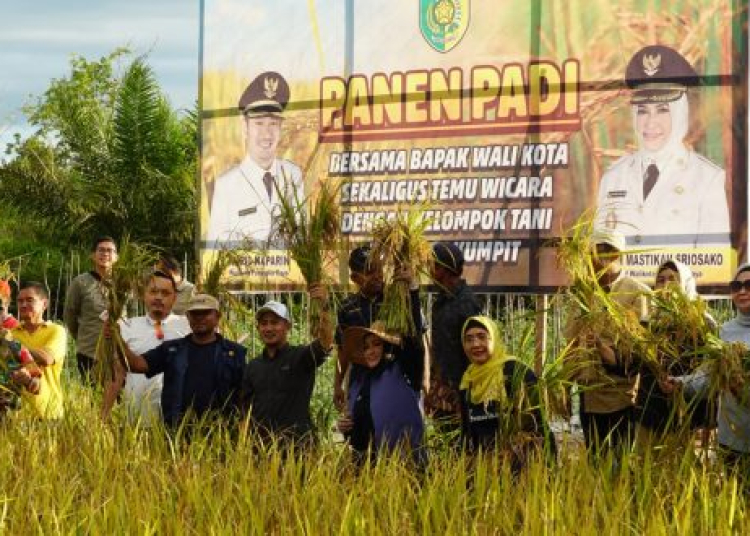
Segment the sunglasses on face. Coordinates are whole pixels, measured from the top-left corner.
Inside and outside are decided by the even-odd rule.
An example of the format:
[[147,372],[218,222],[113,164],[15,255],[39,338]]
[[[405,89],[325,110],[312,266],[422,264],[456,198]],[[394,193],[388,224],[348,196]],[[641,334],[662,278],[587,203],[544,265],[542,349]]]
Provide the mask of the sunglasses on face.
[[735,280],[730,282],[729,286],[731,293],[737,293],[744,289],[746,292],[750,292],[750,278],[749,280],[739,281]]

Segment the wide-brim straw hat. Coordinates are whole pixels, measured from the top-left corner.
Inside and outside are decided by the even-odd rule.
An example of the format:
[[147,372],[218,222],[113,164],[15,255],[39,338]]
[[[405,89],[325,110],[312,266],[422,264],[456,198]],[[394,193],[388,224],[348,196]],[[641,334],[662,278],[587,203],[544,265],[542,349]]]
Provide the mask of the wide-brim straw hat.
[[401,345],[401,337],[387,332],[384,323],[380,321],[376,321],[372,326],[368,328],[357,326],[347,328],[344,332],[341,354],[343,359],[347,362],[358,364],[364,364],[364,340],[367,335],[372,334],[384,341],[384,342],[399,346]]

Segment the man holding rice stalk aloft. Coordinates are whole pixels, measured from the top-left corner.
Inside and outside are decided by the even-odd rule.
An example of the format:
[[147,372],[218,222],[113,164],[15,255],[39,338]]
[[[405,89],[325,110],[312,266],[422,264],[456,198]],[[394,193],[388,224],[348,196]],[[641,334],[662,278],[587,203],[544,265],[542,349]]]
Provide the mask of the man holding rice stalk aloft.
[[[638,382],[637,364],[641,356],[633,355],[639,341],[633,341],[633,329],[638,333],[634,336],[646,338],[641,322],[648,318],[650,288],[621,272],[620,256],[625,246],[624,236],[614,231],[598,230],[584,240],[561,244],[561,254],[569,257],[568,262],[577,263],[582,272],[572,274],[574,280],[569,292],[578,309],[567,328],[567,337],[572,343],[572,357],[577,364],[573,378],[583,387],[580,415],[587,448],[596,456],[609,447],[621,452],[627,451],[632,446],[635,431],[634,408]],[[585,247],[591,248],[589,261],[582,253]]]
[[252,421],[261,440],[280,441],[286,446],[293,444],[300,447],[314,443],[314,433],[310,412],[310,403],[315,381],[317,368],[324,363],[333,347],[333,329],[330,316],[327,291],[323,285],[313,283],[308,286],[310,299],[318,304],[319,317],[316,322],[315,338],[310,344],[295,346],[289,344],[289,335],[293,321],[285,304],[272,300],[265,303],[256,313],[258,333],[265,347],[260,355],[248,363],[243,382],[243,397],[249,409]]
[[310,333],[314,340],[308,345],[292,346],[288,342],[292,321],[288,309],[284,304],[271,300],[257,311],[256,317],[258,332],[264,345],[262,354],[248,364],[243,384],[243,396],[262,440],[281,440],[286,446],[292,443],[308,445],[314,441],[314,432],[310,415],[310,405],[317,369],[327,358],[333,346],[333,329],[326,286],[322,283],[326,266],[334,259],[338,243],[340,214],[336,196],[337,190],[330,182],[321,182],[316,192],[307,197],[300,196],[298,192],[288,198],[280,196],[280,212],[275,224],[275,236],[284,241],[288,251],[308,285]]

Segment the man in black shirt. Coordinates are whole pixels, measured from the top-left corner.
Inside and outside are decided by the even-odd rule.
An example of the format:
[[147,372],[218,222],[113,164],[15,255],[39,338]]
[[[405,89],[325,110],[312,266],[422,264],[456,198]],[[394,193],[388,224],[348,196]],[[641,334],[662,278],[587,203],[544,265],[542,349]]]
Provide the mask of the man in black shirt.
[[348,367],[348,363],[340,357],[344,331],[350,327],[370,327],[377,318],[379,310],[383,300],[383,270],[381,265],[370,258],[371,247],[366,245],[355,248],[350,254],[349,261],[350,278],[357,288],[357,292],[348,296],[343,302],[338,310],[335,338],[338,360],[334,376],[334,402],[339,411],[345,407],[345,394],[344,381]]
[[438,295],[432,306],[431,335],[432,363],[430,391],[426,399],[426,410],[434,418],[441,421],[451,430],[457,430],[460,425],[460,403],[458,389],[461,379],[468,365],[468,360],[464,352],[462,341],[462,333],[463,325],[469,317],[481,314],[481,308],[465,280],[461,278],[464,261],[462,252],[454,243],[440,242],[432,246],[435,259],[432,271],[432,276],[438,288]]
[[165,423],[170,426],[177,426],[189,412],[198,419],[210,410],[229,417],[237,417],[240,412],[240,392],[245,366],[246,349],[237,343],[224,339],[216,330],[220,317],[218,299],[205,294],[195,294],[188,304],[187,316],[192,332],[186,337],[166,342],[138,356],[125,345],[125,357],[131,373],[143,373],[150,377],[164,373],[164,383],[161,398],[162,412]]
[[276,301],[268,301],[256,314],[258,331],[264,346],[262,354],[248,363],[243,381],[243,398],[250,408],[250,415],[261,439],[276,439],[307,442],[313,438],[313,428],[310,413],[310,403],[314,386],[317,367],[324,363],[332,348],[333,335],[326,290],[321,284],[311,284],[309,290],[311,299],[321,301],[322,314],[317,338],[309,345],[293,346],[287,342],[291,326],[291,318],[286,306]]

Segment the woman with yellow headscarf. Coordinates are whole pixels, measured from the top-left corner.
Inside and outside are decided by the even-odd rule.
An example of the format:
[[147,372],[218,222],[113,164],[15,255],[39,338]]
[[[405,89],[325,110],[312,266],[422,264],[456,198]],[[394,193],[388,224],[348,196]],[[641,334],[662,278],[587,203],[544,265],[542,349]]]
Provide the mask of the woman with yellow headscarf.
[[[543,420],[536,394],[537,378],[529,367],[507,353],[501,341],[497,324],[490,318],[483,316],[474,316],[469,318],[463,326],[462,335],[463,347],[470,364],[464,374],[460,385],[462,408],[462,429],[465,447],[471,451],[482,449],[506,449],[517,454],[527,451],[527,447],[540,447],[546,443],[550,453],[554,453],[554,441]],[[522,459],[514,459],[514,464],[522,463]]]

